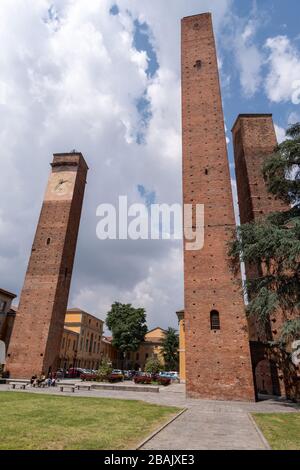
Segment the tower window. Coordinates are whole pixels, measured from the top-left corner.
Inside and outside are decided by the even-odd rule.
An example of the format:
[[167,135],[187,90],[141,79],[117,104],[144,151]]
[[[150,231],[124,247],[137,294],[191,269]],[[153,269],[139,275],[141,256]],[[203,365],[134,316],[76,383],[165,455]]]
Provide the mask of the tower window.
[[50,237],[49,239],[48,237],[47,240],[46,244],[49,245],[50,245],[51,241]]
[[219,312],[216,310],[212,310],[210,313],[210,318],[211,330],[220,330],[220,319]]
[[195,65],[194,63],[194,68],[198,69],[197,70],[201,69],[202,65],[202,61],[200,60],[196,60]]

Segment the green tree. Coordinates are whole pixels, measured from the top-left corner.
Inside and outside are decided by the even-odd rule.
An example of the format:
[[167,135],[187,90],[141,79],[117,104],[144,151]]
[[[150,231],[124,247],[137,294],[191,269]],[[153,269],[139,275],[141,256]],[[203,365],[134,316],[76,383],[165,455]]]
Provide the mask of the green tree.
[[124,304],[117,302],[111,305],[111,309],[108,313],[106,319],[106,324],[112,333],[112,345],[118,349],[122,354],[125,362],[126,362],[127,353],[137,351],[147,332],[146,317],[146,313],[144,308],[135,308],[130,304]]
[[246,281],[245,286],[249,301],[247,308],[247,314],[255,318],[262,331],[265,331],[271,319],[280,313],[284,317],[278,341],[269,343],[270,347],[277,351],[277,359],[281,354],[290,359],[289,351],[292,341],[300,338],[300,199],[300,122],[290,127],[286,133],[288,138],[274,149],[274,153],[267,158],[262,169],[267,188],[272,195],[286,203],[286,210],[270,214],[256,222],[245,224],[239,227],[235,239],[231,244],[229,252],[235,267],[239,267],[240,259],[246,263],[254,274]]
[[165,366],[166,370],[178,370],[178,365],[179,355],[178,351],[179,345],[179,336],[177,332],[174,328],[169,327],[166,333],[162,343],[162,353],[164,358]]
[[145,364],[145,372],[153,374],[157,374],[161,371],[163,370],[163,365],[159,359],[158,357],[154,356],[148,358]]

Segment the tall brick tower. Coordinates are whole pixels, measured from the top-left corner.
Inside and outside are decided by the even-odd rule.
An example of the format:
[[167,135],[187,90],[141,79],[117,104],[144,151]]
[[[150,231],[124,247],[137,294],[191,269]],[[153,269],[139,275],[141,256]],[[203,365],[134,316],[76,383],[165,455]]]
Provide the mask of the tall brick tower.
[[12,378],[25,378],[43,372],[47,374],[51,369],[55,369],[63,332],[65,314],[67,306],[83,200],[88,167],[81,153],[74,153],[54,154],[52,167],[34,240],[14,328],[8,352],[8,359],[6,367]]
[[[261,218],[273,212],[279,212],[288,208],[281,200],[277,199],[268,192],[263,178],[262,167],[264,160],[272,153],[277,145],[277,140],[271,114],[240,114],[232,128],[239,208],[241,224],[257,221]],[[258,363],[264,358],[263,354],[264,350],[263,344],[267,341],[276,339],[281,322],[280,315],[276,315],[263,331],[253,318],[249,318],[249,333],[251,344],[252,359],[254,370]],[[282,374],[277,370],[273,362],[263,361],[255,375],[258,387],[264,381],[264,390],[277,395],[284,394],[284,387],[279,378]],[[262,271],[260,266],[246,266],[246,275],[248,279],[259,276]]]
[[254,400],[254,389],[247,326],[242,295],[228,264],[227,245],[235,225],[229,169],[216,53],[211,16],[207,13],[182,19],[182,109],[183,131],[183,199],[185,204],[205,204],[205,230],[204,249],[197,251],[184,251],[185,326],[186,338],[186,387],[188,396],[211,399]]
[[241,223],[243,224],[259,218],[272,212],[286,210],[287,206],[281,201],[268,193],[262,174],[262,166],[266,157],[273,153],[274,149],[277,145],[277,140],[271,114],[240,114],[237,119],[232,129],[236,172],[237,186],[239,205]]

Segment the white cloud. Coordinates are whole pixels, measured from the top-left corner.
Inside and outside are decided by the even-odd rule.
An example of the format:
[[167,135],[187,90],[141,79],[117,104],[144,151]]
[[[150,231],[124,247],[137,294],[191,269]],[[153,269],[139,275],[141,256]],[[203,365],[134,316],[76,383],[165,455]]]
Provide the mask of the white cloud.
[[300,122],[300,113],[296,112],[292,112],[292,114],[291,112],[288,118],[288,124],[294,124],[298,122]]
[[276,36],[267,40],[265,46],[269,52],[268,61],[269,71],[265,83],[265,88],[268,98],[273,102],[277,103],[290,101],[294,104],[300,104],[300,55],[298,50],[292,44],[290,40],[287,36]]
[[249,97],[253,96],[259,88],[262,82],[262,69],[264,58],[255,41],[256,28],[257,20],[249,20],[247,24],[243,26],[242,18],[235,18],[234,21],[235,26],[232,41],[235,57],[240,77],[240,82],[245,95]]
[[283,142],[286,138],[286,133],[285,129],[276,124],[274,124],[275,131],[278,143],[279,143]]
[[[232,0],[192,0],[188,3],[174,0],[121,0],[119,15],[111,16],[108,12],[115,1],[109,0],[0,0],[0,43],[5,46],[0,48],[0,109],[2,117],[0,136],[1,191],[0,208],[0,286],[19,293],[21,288],[47,179],[53,152],[68,151],[75,148],[84,154],[90,167],[83,211],[70,303],[103,316],[111,303],[119,298],[146,305],[150,326],[176,324],[175,310],[182,307],[182,258],[181,249],[176,242],[100,242],[96,237],[96,208],[100,202],[116,203],[119,194],[127,194],[130,202],[136,201],[138,183],[156,192],[157,202],[181,202],[180,51],[180,17],[209,10],[214,13],[215,29],[218,33]],[[135,18],[147,22],[152,33],[150,38],[157,53],[160,67],[154,79],[147,77],[146,70],[148,66],[146,53],[138,51],[133,44]],[[136,108],[136,101],[145,93],[149,101],[152,117],[145,135],[145,146],[136,144],[136,136],[140,128],[140,116]]]

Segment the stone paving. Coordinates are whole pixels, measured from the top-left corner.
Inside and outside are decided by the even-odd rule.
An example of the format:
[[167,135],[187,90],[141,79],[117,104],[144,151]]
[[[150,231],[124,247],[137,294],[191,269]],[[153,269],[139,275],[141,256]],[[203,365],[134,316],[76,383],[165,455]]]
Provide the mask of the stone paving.
[[[175,384],[168,387],[161,387],[159,393],[136,392],[103,390],[76,390],[75,394],[70,391],[60,392],[58,387],[41,389],[29,388],[24,392],[77,396],[114,398],[118,399],[141,400],[151,403],[188,408],[185,412],[156,435],[149,441],[143,445],[142,449],[171,450],[186,450],[207,449],[211,450],[224,449],[240,450],[247,449],[267,449],[268,446],[249,416],[253,412],[300,412],[300,406],[283,400],[269,399],[255,403],[245,402],[212,401],[206,400],[186,399],[184,385]],[[0,385],[0,391],[10,390],[8,385]],[[19,393],[18,389],[11,393]]]

